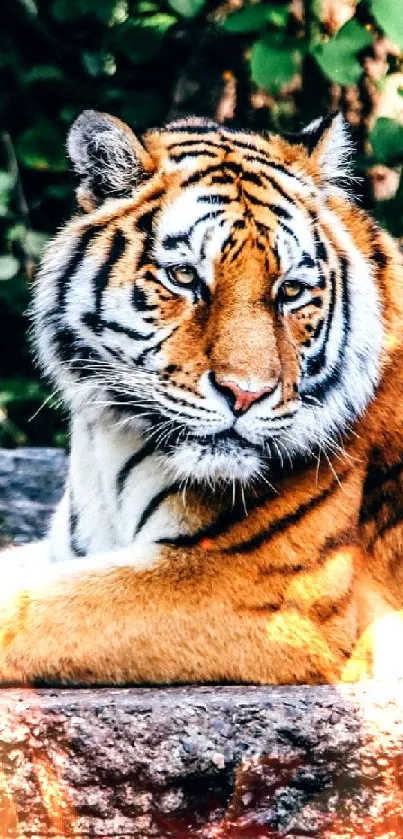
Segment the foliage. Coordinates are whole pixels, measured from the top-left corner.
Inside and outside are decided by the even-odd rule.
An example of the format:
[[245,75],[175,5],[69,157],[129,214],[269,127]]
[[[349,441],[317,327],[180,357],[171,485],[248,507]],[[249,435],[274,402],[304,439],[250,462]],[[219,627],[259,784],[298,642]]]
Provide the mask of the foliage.
[[[26,312],[35,265],[46,240],[74,209],[74,180],[69,171],[64,139],[71,122],[85,106],[108,111],[129,122],[138,131],[185,113],[197,113],[257,129],[293,130],[332,107],[341,107],[352,124],[359,149],[359,167],[364,176],[376,165],[399,168],[403,161],[403,78],[402,72],[403,20],[397,0],[360,0],[342,20],[338,0],[222,0],[3,0],[2,31],[0,38],[0,120],[5,127],[0,144],[0,445],[65,443],[64,421],[51,400],[36,414],[48,394],[30,360],[26,337]],[[376,214],[397,236],[403,236],[401,186],[388,200],[374,206]],[[363,190],[364,201],[371,203],[371,179],[367,177]]]

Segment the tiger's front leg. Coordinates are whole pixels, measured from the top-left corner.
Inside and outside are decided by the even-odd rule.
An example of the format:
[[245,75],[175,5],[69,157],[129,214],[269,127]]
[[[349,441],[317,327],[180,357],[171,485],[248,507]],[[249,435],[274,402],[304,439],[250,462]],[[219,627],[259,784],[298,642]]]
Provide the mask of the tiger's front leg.
[[[275,579],[258,566],[252,567],[245,556],[226,558],[219,552],[188,551],[151,547],[137,554],[134,548],[53,566],[33,563],[31,571],[22,578],[12,574],[12,553],[8,565],[8,576],[3,565],[0,604],[0,678],[2,682],[30,683],[36,680],[82,683],[220,681],[268,683],[337,682],[354,641],[354,598],[344,615],[335,617],[327,602],[316,604],[317,578],[310,572],[287,583],[288,597],[275,595]],[[335,559],[333,593],[337,599],[351,584],[351,559],[347,553]]]

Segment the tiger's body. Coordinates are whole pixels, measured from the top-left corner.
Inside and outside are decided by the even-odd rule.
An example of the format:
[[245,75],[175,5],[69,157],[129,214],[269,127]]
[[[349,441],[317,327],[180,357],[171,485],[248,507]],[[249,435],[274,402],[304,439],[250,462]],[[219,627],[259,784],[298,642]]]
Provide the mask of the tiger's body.
[[339,117],[315,124],[297,138],[264,137],[232,130],[193,118],[147,134],[141,145],[128,128],[109,116],[85,112],[72,128],[68,149],[82,180],[78,198],[85,213],[74,219],[56,237],[45,255],[35,294],[35,325],[40,358],[71,411],[71,464],[66,490],[46,542],[2,555],[0,607],[0,676],[3,681],[124,682],[238,681],[266,683],[327,682],[377,673],[377,650],[368,645],[370,625],[402,609],[403,438],[402,434],[403,350],[402,258],[395,242],[346,196],[348,144]]

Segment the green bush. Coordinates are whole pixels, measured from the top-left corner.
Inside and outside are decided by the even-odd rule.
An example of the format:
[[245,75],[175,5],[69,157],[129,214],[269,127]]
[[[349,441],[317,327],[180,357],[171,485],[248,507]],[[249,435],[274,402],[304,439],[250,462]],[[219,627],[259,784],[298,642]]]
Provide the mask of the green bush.
[[[222,118],[256,129],[293,130],[327,110],[336,99],[349,117],[349,104],[356,96],[359,118],[352,119],[359,150],[358,166],[362,175],[376,164],[399,168],[403,159],[403,126],[393,109],[377,117],[376,104],[389,77],[400,74],[403,48],[403,16],[396,0],[361,0],[351,18],[335,28],[329,8],[337,6],[337,0],[305,0],[300,11],[297,3],[195,0],[3,0],[2,31],[0,38],[0,115],[3,128],[0,146],[0,235],[2,244],[0,262],[0,445],[66,443],[64,418],[32,365],[26,337],[29,287],[44,242],[74,210],[74,180],[69,171],[64,142],[69,125],[82,109],[89,107],[114,113],[140,131],[186,112]],[[403,236],[402,213],[403,191],[400,187],[388,200],[374,206],[367,180],[362,197],[396,236]],[[375,79],[368,69],[383,43],[383,71]],[[397,84],[396,97],[403,93]]]

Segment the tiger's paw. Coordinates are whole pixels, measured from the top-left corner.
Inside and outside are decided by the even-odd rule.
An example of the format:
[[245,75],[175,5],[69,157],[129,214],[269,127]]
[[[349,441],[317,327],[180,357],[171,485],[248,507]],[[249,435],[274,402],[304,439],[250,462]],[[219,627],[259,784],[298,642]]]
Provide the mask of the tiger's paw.
[[403,611],[391,611],[372,622],[361,635],[345,668],[342,675],[342,681],[349,682],[355,682],[371,678],[381,681],[389,681],[397,679],[403,679]]

